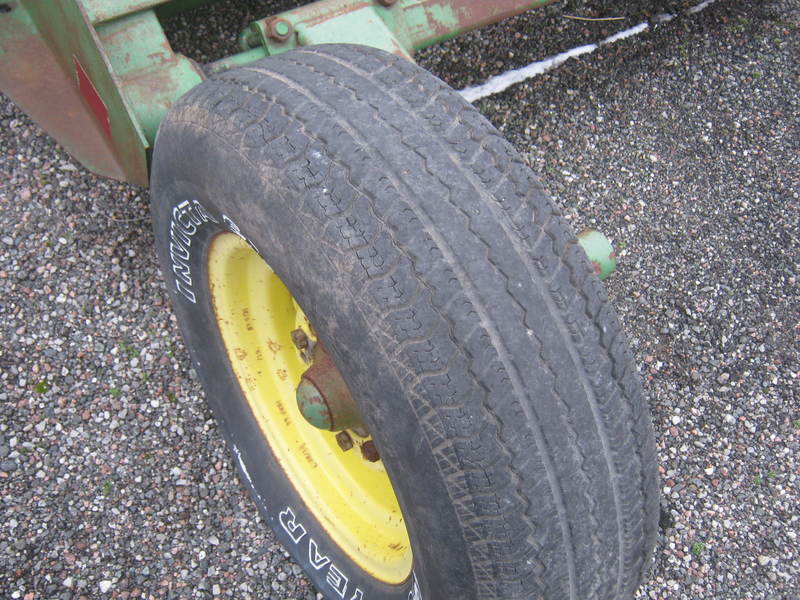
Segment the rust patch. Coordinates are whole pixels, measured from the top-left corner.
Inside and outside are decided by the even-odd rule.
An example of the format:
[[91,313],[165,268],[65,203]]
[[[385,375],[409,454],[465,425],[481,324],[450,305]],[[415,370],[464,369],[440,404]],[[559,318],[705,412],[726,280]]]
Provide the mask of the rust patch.
[[286,416],[287,412],[283,402],[281,400],[277,400],[276,403],[276,407],[281,414],[281,415]]
[[276,342],[272,340],[268,340],[267,345],[272,352],[275,353],[279,352],[282,348],[282,346]]
[[244,320],[246,330],[249,331],[255,330],[252,324],[252,319],[249,308],[244,307],[242,311],[242,315]]
[[286,370],[284,369],[278,369],[276,372],[278,376],[281,380],[286,381],[288,378],[288,374]]
[[311,455],[305,443],[301,443],[299,448],[301,453],[305,459],[312,468],[317,468],[318,466],[316,462]]
[[237,359],[238,360],[242,361],[246,359],[247,357],[247,352],[243,349],[238,347],[234,349],[234,354]]
[[[0,28],[0,36],[3,40],[3,50],[0,54],[0,88],[38,124],[61,144],[74,157],[92,171],[120,180],[129,179],[108,136],[108,131],[96,120],[80,94],[75,78],[64,69],[46,43],[38,36],[16,31],[9,32],[3,24]],[[130,179],[141,183],[138,177],[132,175]],[[8,18],[8,25],[14,22]]]

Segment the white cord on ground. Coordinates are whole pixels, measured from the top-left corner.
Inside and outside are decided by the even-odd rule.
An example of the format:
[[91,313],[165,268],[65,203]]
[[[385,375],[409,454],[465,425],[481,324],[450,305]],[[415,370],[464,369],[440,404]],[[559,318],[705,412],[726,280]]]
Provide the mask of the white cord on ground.
[[[597,43],[576,47],[556,55],[504,73],[492,77],[483,84],[465,88],[459,92],[467,101],[472,102],[503,91],[515,84],[535,77],[553,69],[566,62],[569,58],[590,53],[601,47],[639,34],[650,27],[649,22],[643,22],[635,26],[612,35]],[[685,13],[690,15],[698,13],[717,0],[704,0],[703,2],[688,9]],[[672,19],[675,15],[662,14],[657,16],[656,22],[666,22]]]
[[717,0],[705,0],[697,5],[687,9],[686,13],[691,15],[699,12],[703,10],[711,4]]

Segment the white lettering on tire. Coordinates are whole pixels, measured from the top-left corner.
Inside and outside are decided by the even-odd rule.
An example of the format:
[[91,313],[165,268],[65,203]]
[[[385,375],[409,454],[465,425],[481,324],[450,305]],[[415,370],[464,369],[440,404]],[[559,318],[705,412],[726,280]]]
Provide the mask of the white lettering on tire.
[[306,535],[306,528],[301,524],[296,522],[294,511],[291,508],[287,507],[279,515],[279,522],[295,544],[298,544],[302,538]]
[[[317,542],[308,534],[304,525],[298,521],[294,510],[290,507],[286,507],[279,514],[278,518],[282,528],[289,536],[295,545],[307,544],[307,556],[312,567],[318,571],[324,570],[326,575],[325,581],[341,599],[346,599],[350,582],[350,578],[340,570],[320,548]],[[348,600],[364,600],[364,593],[356,586]],[[414,600],[421,600],[421,596],[414,596]]]
[[218,223],[197,200],[185,200],[173,208],[170,224],[170,236],[169,251],[173,275],[177,292],[192,303],[196,303],[196,298],[193,288],[193,282],[191,268],[189,263],[192,240],[198,231],[198,227],[208,221]]

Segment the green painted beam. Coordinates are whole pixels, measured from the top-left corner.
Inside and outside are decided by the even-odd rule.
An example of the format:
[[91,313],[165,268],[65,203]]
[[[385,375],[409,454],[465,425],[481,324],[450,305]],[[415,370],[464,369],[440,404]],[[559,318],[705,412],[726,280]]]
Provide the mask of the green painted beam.
[[157,7],[161,16],[168,16],[194,8],[215,0],[80,0],[90,22],[94,25]]
[[254,22],[239,38],[244,51],[256,46],[263,46],[268,54],[277,54],[297,47],[323,43],[355,43],[377,47],[410,58],[416,50],[432,45],[478,27],[484,26],[547,4],[550,0],[397,0],[321,0]]

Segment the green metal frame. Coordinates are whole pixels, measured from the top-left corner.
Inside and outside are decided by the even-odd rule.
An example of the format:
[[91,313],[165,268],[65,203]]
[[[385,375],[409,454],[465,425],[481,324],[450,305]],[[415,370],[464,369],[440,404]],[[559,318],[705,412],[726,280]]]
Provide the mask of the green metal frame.
[[158,124],[174,101],[204,78],[200,68],[187,58],[172,52],[154,10],[161,0],[18,0],[2,4],[11,10],[0,14],[0,90],[7,94],[87,168],[102,175],[143,185],[148,185],[148,161]]
[[[207,3],[212,0],[0,0],[0,91],[6,93],[86,167],[99,174],[142,185],[148,185],[149,157],[159,124],[172,104],[205,77],[204,70],[186,57],[174,53],[159,22],[159,17]],[[205,72],[217,72],[298,47],[324,43],[345,42],[374,46],[411,59],[415,51],[462,33],[546,4],[551,0],[321,0],[253,23],[239,36],[243,52],[205,66]],[[600,232],[586,231],[578,239],[602,279],[614,269],[617,261],[610,244]]]
[[[240,42],[244,50],[255,46],[263,48],[266,54],[276,54],[298,47],[324,43],[349,42],[373,46],[411,58],[415,51],[446,40],[469,30],[496,22],[546,4],[551,0],[355,0],[322,0],[255,22],[242,35]],[[277,31],[283,25],[284,31]]]
[[186,57],[172,51],[158,18],[211,1],[203,0],[0,0],[0,69],[0,90],[7,94],[84,165],[99,174],[147,186],[150,153],[159,123],[175,100],[204,79],[205,73],[223,70],[301,46],[344,41],[378,47],[411,59],[414,51],[470,30],[546,4],[551,0],[322,0],[255,22],[239,37],[244,51],[202,68]]

